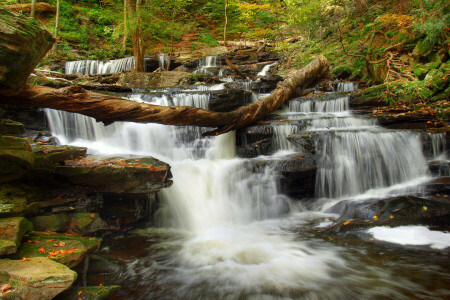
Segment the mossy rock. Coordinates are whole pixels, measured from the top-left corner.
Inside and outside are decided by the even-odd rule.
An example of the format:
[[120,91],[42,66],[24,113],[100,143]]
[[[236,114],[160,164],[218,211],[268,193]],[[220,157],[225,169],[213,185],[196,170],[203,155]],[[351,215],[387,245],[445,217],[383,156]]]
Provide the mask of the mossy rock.
[[33,232],[26,236],[22,244],[17,251],[12,257],[19,259],[23,257],[47,257],[55,261],[70,267],[74,267],[83,261],[84,257],[87,253],[91,253],[97,251],[100,245],[100,241],[96,238],[82,237],[69,235],[45,232]]
[[69,227],[71,220],[70,216],[64,212],[60,214],[56,214],[36,216],[36,217],[30,219],[34,226],[35,230],[40,231],[47,231],[47,230],[55,232],[62,232],[66,231]]
[[55,40],[50,33],[43,28],[34,18],[30,18],[21,14],[16,14],[0,6],[0,94],[11,96],[19,94],[25,86],[27,79],[36,66],[51,48]]
[[62,163],[67,160],[72,160],[79,157],[86,155],[87,148],[81,147],[69,146],[57,145],[53,145],[33,144],[32,149],[35,155],[35,167],[40,168],[51,168],[57,164]]
[[10,247],[9,243],[3,243],[5,248],[0,249],[0,255],[9,254],[15,253],[20,244],[22,239],[25,234],[33,229],[32,223],[26,219],[22,217],[17,217],[15,218],[6,218],[0,219],[0,240],[13,242],[15,244],[15,248]]
[[337,66],[332,72],[332,76],[338,79],[347,79],[351,77],[353,73],[352,69],[350,67],[346,66]]
[[0,136],[0,149],[16,150],[25,151],[31,152],[32,150],[31,146],[28,140],[24,138],[17,137],[11,136]]
[[98,213],[74,213],[70,215],[70,224],[68,230],[69,232],[73,232],[78,234],[85,235],[93,233],[105,228],[108,228],[108,225],[100,217]]
[[25,132],[25,128],[23,124],[22,123],[6,119],[7,120],[2,120],[0,123],[0,134],[10,135],[17,136],[22,136]]
[[69,269],[68,267],[44,257],[36,257],[32,258],[27,258],[23,260],[18,260],[0,259],[0,285],[8,284],[12,286],[11,293],[7,294],[5,299],[50,300],[60,293],[68,289],[77,278],[77,273]]
[[109,299],[110,296],[121,289],[121,286],[117,285],[110,286],[96,286],[76,287],[72,287],[65,292],[59,295],[56,299],[73,300],[98,300]]

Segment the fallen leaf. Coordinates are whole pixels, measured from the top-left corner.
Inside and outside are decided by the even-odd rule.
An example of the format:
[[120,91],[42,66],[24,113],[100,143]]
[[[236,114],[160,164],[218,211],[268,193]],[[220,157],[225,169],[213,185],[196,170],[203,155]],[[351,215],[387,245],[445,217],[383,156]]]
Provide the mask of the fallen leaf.
[[79,290],[78,295],[81,295],[82,293],[82,291],[80,291]]
[[103,287],[101,283],[99,286],[99,290],[100,289]]
[[390,219],[393,219],[395,217],[392,215],[390,215]]
[[427,206],[423,206],[422,210],[423,209],[425,211],[429,208],[425,207]]
[[27,243],[38,243],[38,241],[34,240],[28,240]]
[[342,224],[345,225],[347,225],[351,223],[350,221],[346,221]]
[[54,243],[53,245],[54,247],[58,247],[61,246],[57,243]]
[[44,247],[41,247],[37,250],[40,252],[44,254],[47,252],[45,250]]
[[378,218],[376,215],[374,216],[373,217],[374,220],[378,220]]
[[22,262],[29,261],[30,261],[30,258],[23,257],[22,260]]
[[5,285],[1,285],[0,288],[0,292],[5,293],[6,291],[14,289],[13,286],[12,286],[8,284],[3,284]]
[[95,217],[95,214],[93,213],[89,215],[93,218]]
[[66,243],[62,241],[60,241],[59,244],[60,247],[62,247],[66,245]]

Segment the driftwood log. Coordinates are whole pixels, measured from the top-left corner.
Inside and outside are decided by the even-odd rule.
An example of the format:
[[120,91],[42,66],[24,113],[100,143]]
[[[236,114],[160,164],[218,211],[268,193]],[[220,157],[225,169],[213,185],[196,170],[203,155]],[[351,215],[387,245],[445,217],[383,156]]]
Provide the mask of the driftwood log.
[[136,102],[112,96],[90,92],[76,86],[59,89],[40,86],[27,86],[20,94],[13,96],[0,96],[0,103],[4,103],[62,110],[81,114],[92,117],[106,124],[110,124],[117,121],[125,121],[141,123],[157,123],[169,125],[189,125],[205,127],[217,127],[214,131],[207,132],[203,135],[217,135],[241,128],[259,120],[291,99],[297,89],[309,85],[322,76],[328,69],[329,64],[326,58],[320,55],[305,67],[298,71],[282,82],[280,82],[275,90],[271,95],[256,102],[230,112],[214,112],[198,108],[173,106],[160,106]]

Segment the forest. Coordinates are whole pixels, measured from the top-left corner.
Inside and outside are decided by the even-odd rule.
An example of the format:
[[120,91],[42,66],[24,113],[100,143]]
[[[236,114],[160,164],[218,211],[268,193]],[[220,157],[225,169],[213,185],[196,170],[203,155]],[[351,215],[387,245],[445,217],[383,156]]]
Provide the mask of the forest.
[[449,261],[450,241],[450,162],[448,153],[450,108],[450,4],[444,0],[245,0],[0,0],[0,297],[7,299],[443,299],[450,297]]

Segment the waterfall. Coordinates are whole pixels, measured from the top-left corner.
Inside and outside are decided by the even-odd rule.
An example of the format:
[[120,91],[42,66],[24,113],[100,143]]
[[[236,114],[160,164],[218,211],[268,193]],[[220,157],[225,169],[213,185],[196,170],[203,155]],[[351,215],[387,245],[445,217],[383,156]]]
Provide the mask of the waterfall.
[[125,58],[107,61],[90,60],[74,61],[67,61],[65,66],[65,70],[66,74],[73,74],[92,75],[105,74],[118,73],[124,71],[130,70],[135,68],[135,59],[136,58],[132,57]]
[[268,75],[267,74],[271,69],[271,68],[277,64],[278,63],[274,63],[266,65],[265,65],[262,70],[258,73],[257,72],[257,76],[263,77]]
[[206,56],[199,60],[198,68],[192,73],[196,74],[209,75],[214,75],[213,70],[217,70],[220,66],[220,61],[217,56]]

